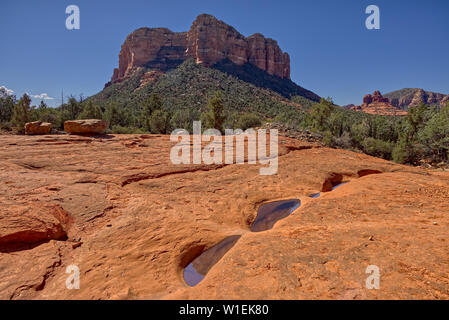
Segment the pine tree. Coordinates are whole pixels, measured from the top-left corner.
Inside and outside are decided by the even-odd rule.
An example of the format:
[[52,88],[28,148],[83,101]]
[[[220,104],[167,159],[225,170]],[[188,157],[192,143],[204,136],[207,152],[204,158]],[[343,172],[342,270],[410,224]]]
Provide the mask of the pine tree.
[[333,103],[331,99],[330,98],[326,99],[322,98],[319,104],[315,104],[312,109],[311,117],[312,119],[312,128],[318,131],[323,132],[328,128],[328,119],[331,114],[333,110]]
[[149,131],[152,133],[160,134],[164,134],[168,133],[169,129],[170,115],[166,112],[159,109],[153,112],[149,120]]
[[71,96],[68,101],[67,110],[68,108],[69,115],[72,120],[75,119],[77,119],[82,110],[82,108],[81,103],[78,102],[75,97]]
[[156,93],[152,93],[148,99],[144,101],[143,106],[142,117],[142,124],[144,128],[150,131],[151,131],[150,121],[154,112],[162,109],[163,103],[161,97]]
[[30,121],[30,117],[31,109],[30,105],[31,101],[30,97],[26,94],[24,94],[14,107],[12,119],[12,123],[13,125],[19,133],[24,133],[25,128],[25,124]]
[[224,110],[222,98],[222,93],[218,90],[214,95],[208,102],[208,112],[205,113],[206,128],[213,128],[218,130],[222,132],[223,130],[223,126],[225,118],[224,115]]
[[79,119],[102,119],[103,114],[102,113],[100,108],[98,105],[94,105],[89,99],[85,105],[79,117]]
[[13,113],[15,102],[15,97],[6,94],[2,95],[0,90],[0,122],[7,122],[11,121],[11,120]]

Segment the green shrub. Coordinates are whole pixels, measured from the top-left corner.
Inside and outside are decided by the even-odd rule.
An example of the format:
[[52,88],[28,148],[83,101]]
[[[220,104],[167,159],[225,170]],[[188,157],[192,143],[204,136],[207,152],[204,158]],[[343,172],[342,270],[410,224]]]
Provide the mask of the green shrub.
[[159,134],[163,134],[170,133],[170,116],[167,112],[160,110],[155,110],[152,114],[149,120],[149,128],[151,133]]
[[94,105],[92,101],[87,101],[84,106],[83,109],[83,110],[79,116],[79,119],[102,119],[103,115],[101,110],[99,106],[98,105]]
[[241,115],[236,124],[236,128],[243,129],[241,130],[246,130],[250,128],[254,128],[259,126],[261,125],[261,121],[259,117],[257,115],[249,113],[248,113]]
[[414,144],[408,143],[404,140],[400,140],[392,150],[392,160],[397,163],[404,164],[408,163],[409,164],[417,164],[422,157],[422,153],[418,145]]
[[146,133],[145,131],[139,128],[129,127],[123,127],[119,125],[114,125],[108,132],[108,133],[119,134],[141,134]]
[[208,111],[204,115],[206,129],[216,129],[222,132],[223,130],[223,125],[225,120],[224,113],[224,109],[222,97],[222,93],[218,90],[214,95],[208,102]]
[[390,142],[380,140],[370,137],[364,139],[362,143],[363,151],[368,154],[373,156],[382,158],[387,160],[391,159],[392,154],[392,150],[393,148]]

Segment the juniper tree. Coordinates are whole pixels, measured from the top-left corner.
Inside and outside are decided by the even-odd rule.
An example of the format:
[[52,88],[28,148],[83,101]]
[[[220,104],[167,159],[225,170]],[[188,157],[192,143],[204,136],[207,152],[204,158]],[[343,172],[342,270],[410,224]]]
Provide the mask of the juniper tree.
[[16,129],[19,133],[23,133],[25,128],[25,124],[30,121],[30,117],[31,109],[30,105],[31,101],[30,97],[26,94],[24,94],[20,100],[15,104],[13,111],[12,120],[12,124]]

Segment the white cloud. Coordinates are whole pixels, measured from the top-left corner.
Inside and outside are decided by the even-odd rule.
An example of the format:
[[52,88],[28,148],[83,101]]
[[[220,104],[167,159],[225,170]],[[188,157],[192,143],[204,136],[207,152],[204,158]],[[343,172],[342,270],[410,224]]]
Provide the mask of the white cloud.
[[35,98],[33,99],[48,100],[54,100],[55,98],[48,96],[48,94],[46,93],[42,93],[38,95],[31,95],[30,93],[30,97]]
[[0,96],[4,95],[3,94],[3,93],[7,95],[13,95],[14,93],[14,91],[5,87],[6,86],[0,86]]

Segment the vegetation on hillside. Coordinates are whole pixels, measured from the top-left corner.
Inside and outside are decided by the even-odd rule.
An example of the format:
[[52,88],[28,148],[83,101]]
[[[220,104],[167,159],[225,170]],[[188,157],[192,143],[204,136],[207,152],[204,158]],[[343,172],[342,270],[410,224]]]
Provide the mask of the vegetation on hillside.
[[359,150],[370,155],[401,163],[418,164],[423,161],[432,163],[447,162],[449,154],[449,104],[441,108],[433,107],[423,104],[417,107],[411,107],[407,116],[401,117],[371,115],[359,112],[347,110],[333,105],[331,101],[322,99],[319,104],[315,104],[310,112],[298,112],[280,113],[275,120],[285,124],[290,127],[302,130],[307,129],[321,134],[324,142],[327,146],[355,150]]
[[[115,83],[107,87],[99,93],[88,99],[98,105],[104,110],[112,102],[117,103],[130,116],[130,125],[136,127],[142,126],[139,119],[144,103],[153,93],[157,93],[163,101],[162,109],[167,112],[175,112],[179,110],[192,114],[188,117],[197,117],[208,110],[208,100],[213,97],[216,91],[221,91],[224,109],[226,118],[234,118],[244,113],[253,113],[263,118],[274,118],[280,110],[287,110],[292,108],[287,103],[288,99],[276,92],[241,80],[231,75],[213,68],[208,68],[197,64],[192,60],[187,60],[179,66],[160,77],[157,82],[151,82],[141,86],[141,79],[147,69],[142,68],[137,71],[128,79],[120,83]],[[301,96],[303,102],[313,103],[315,102]],[[295,91],[296,96],[300,93]]]
[[178,128],[183,128],[192,133],[192,122],[200,119],[203,123],[203,129],[214,128],[221,131],[226,128],[238,128],[245,129],[260,126],[267,122],[273,122],[281,124],[289,129],[300,131],[312,131],[322,136],[322,142],[328,146],[364,152],[370,155],[401,163],[418,164],[424,161],[436,164],[448,161],[449,143],[449,104],[441,108],[424,105],[410,108],[407,116],[401,117],[372,115],[344,109],[334,105],[330,99],[322,99],[317,103],[302,96],[293,96],[288,100],[273,91],[257,87],[218,70],[199,66],[187,60],[176,69],[165,74],[156,82],[141,86],[140,80],[146,69],[139,70],[129,79],[121,83],[113,84],[94,96],[86,100],[70,97],[67,102],[57,108],[48,108],[43,101],[39,106],[31,106],[29,97],[25,95],[18,100],[4,92],[0,92],[0,118],[1,128],[23,133],[25,122],[37,120],[51,122],[56,129],[62,129],[64,121],[74,119],[101,118],[107,121],[109,133],[169,133]]

